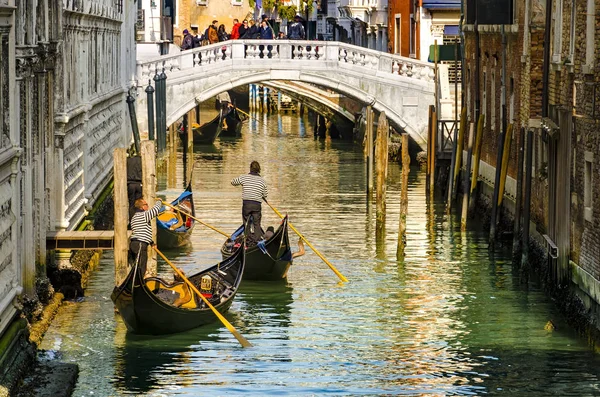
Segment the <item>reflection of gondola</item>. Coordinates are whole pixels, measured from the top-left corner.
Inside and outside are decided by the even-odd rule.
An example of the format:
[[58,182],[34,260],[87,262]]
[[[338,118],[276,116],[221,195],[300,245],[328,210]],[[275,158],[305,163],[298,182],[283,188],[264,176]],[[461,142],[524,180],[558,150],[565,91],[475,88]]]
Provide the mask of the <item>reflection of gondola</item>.
[[294,301],[292,295],[293,289],[291,284],[287,282],[275,283],[267,283],[259,281],[255,281],[245,280],[240,287],[236,299],[245,303],[244,308],[244,317],[243,322],[247,328],[259,329],[257,327],[274,328],[281,329],[273,332],[285,334],[281,328],[289,325],[291,321],[290,314],[291,308]]
[[218,330],[222,325],[215,323],[192,330],[176,334],[159,336],[152,336],[136,335],[126,331],[125,326],[121,323],[117,323],[115,334],[115,369],[112,375],[111,380],[117,395],[133,394],[138,395],[148,395],[150,390],[159,390],[164,379],[176,375],[178,376],[178,385],[183,386],[194,377],[186,376],[189,372],[194,350],[200,340],[204,342],[218,342],[220,334]]
[[212,144],[222,131],[223,123],[223,112],[219,110],[219,114],[215,118],[208,122],[198,127],[196,124],[192,124],[193,140],[194,144]]
[[[256,246],[248,247],[246,253],[244,276],[244,280],[280,280],[286,277],[288,270],[292,263],[292,254],[289,242],[288,227],[288,220],[287,215],[282,221],[279,227],[269,239],[261,241]],[[242,224],[223,245],[221,251],[223,258],[228,258],[241,243],[243,236],[244,227]]]
[[249,118],[242,113],[238,111],[236,107],[234,107],[225,115],[225,125],[222,126],[222,130],[219,136],[226,137],[239,137],[241,134],[241,130],[243,123]]
[[[144,279],[137,266],[133,266],[129,274],[120,286],[116,286],[112,292],[111,297],[124,321],[129,331],[140,334],[151,334],[156,335],[180,332],[216,321],[217,318],[211,309],[182,281],[169,283],[157,277],[151,277]],[[225,313],[231,305],[240,283],[244,269],[244,251],[243,247],[234,252],[231,256],[218,264],[198,273],[188,277],[197,288],[220,313]]]
[[[174,210],[167,208],[167,210],[161,213],[157,219],[157,242],[160,249],[181,247],[187,242],[195,224],[194,219]],[[191,187],[191,182],[176,200],[171,202],[172,206],[180,209],[186,213],[196,216]]]

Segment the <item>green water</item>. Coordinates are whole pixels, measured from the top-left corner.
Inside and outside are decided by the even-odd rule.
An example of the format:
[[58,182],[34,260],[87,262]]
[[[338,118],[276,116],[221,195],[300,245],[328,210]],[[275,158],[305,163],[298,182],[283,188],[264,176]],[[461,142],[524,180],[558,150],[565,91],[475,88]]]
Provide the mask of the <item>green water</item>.
[[[324,262],[307,247],[307,254],[295,260],[286,283],[245,283],[226,317],[254,346],[245,350],[221,323],[166,337],[147,337],[128,334],[110,299],[114,275],[111,252],[106,254],[98,271],[92,277],[83,302],[65,304],[44,339],[45,357],[79,364],[81,370],[75,396],[119,396],[123,395],[180,396],[292,395],[297,396],[345,395],[478,395],[585,396],[598,395],[599,360],[558,314],[553,304],[536,285],[521,286],[510,261],[510,247],[500,247],[492,255],[488,250],[487,231],[461,232],[459,223],[445,215],[442,203],[427,204],[424,173],[415,168],[410,175],[406,260],[395,259],[399,213],[400,168],[395,164],[390,165],[387,195],[386,237],[383,242],[375,239],[375,207],[366,205],[364,160],[360,146],[333,141],[315,141],[306,121],[293,115],[275,116],[249,122],[239,140],[217,141],[213,147],[196,147],[193,181],[198,218],[224,231],[231,232],[241,224],[241,190],[230,185],[230,179],[247,171],[251,159],[260,161],[270,190],[270,202],[282,212],[289,213],[291,222],[350,282],[343,284]],[[218,262],[223,236],[205,227],[196,226],[189,248],[165,253],[188,273]],[[160,187],[168,198],[175,198],[183,186],[181,152],[176,186],[169,186],[161,176]],[[267,207],[263,207],[263,227],[276,224],[279,218]],[[549,319],[558,327],[551,333],[543,328]],[[159,271],[167,276],[171,271],[161,263]]]

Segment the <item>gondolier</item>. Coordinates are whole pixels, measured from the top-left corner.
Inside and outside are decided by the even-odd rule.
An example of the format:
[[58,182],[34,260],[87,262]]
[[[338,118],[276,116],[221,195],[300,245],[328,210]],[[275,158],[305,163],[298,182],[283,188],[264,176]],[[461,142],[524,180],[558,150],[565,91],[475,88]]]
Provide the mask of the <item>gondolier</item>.
[[132,266],[137,264],[143,276],[146,272],[148,245],[153,245],[152,235],[151,220],[155,217],[159,215],[162,207],[162,201],[158,199],[152,208],[148,210],[148,204],[145,199],[141,198],[134,202],[135,212],[131,219],[130,223],[132,232],[129,249],[129,262]]
[[250,165],[250,173],[235,178],[230,182],[234,186],[242,186],[242,201],[243,199],[242,213],[244,225],[248,224],[248,219],[251,218],[252,220],[246,233],[248,246],[257,244],[262,239],[261,218],[261,205],[262,201],[267,199],[268,191],[266,183],[260,174],[261,169],[260,164],[256,161],[252,161]]

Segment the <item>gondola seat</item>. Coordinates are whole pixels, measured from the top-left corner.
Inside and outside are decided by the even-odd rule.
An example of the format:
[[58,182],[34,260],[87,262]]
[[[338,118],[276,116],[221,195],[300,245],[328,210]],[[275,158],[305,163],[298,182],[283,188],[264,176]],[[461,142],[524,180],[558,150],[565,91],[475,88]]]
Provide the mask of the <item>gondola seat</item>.
[[185,282],[177,281],[169,284],[157,277],[149,277],[144,280],[147,286],[153,293],[161,298],[166,295],[160,293],[164,291],[169,291],[172,295],[167,303],[169,303],[177,307],[192,309],[197,308],[197,303],[195,299],[193,299],[193,294],[189,287]]
[[160,222],[161,222],[171,230],[175,230],[183,226],[184,226],[184,222],[180,214],[178,213],[167,211],[159,214],[158,218]]

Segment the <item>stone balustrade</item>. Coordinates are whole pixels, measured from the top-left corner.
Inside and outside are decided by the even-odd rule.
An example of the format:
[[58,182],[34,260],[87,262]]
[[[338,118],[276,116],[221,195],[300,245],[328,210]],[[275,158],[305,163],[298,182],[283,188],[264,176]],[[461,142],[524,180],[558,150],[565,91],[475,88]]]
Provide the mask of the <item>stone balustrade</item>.
[[339,42],[323,41],[260,40],[259,40],[234,40],[205,46],[175,54],[163,56],[156,58],[137,61],[137,79],[142,83],[154,77],[157,71],[164,71],[168,77],[171,72],[185,71],[193,68],[218,67],[220,63],[229,63],[233,62],[241,67],[248,61],[257,62],[278,67],[296,68],[307,62],[330,64],[337,64],[338,68],[347,65],[363,69],[367,74],[376,71],[426,81],[434,81],[434,67],[429,63]]

